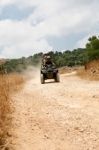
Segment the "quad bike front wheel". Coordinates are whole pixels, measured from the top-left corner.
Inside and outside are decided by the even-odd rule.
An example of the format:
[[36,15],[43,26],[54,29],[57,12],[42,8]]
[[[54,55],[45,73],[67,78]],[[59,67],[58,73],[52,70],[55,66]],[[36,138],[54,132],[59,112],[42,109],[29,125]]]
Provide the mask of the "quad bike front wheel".
[[60,78],[58,73],[57,73],[55,78],[55,82],[60,82]]
[[44,84],[45,83],[44,76],[45,75],[41,74],[41,84]]

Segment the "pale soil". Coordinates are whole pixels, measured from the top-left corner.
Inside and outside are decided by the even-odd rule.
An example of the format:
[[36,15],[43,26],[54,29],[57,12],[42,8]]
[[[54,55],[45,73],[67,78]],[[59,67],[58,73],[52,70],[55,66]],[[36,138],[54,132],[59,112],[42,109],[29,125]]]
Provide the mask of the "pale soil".
[[13,122],[11,132],[12,136],[11,137],[11,149],[18,150],[99,150],[99,82],[95,81],[86,81],[81,79],[74,74],[76,73],[68,74],[61,75],[61,83],[52,83],[54,82],[44,84],[44,85],[40,84],[39,74],[35,78],[31,79],[26,83],[24,88],[17,94],[12,96],[12,103],[14,108],[13,117]]

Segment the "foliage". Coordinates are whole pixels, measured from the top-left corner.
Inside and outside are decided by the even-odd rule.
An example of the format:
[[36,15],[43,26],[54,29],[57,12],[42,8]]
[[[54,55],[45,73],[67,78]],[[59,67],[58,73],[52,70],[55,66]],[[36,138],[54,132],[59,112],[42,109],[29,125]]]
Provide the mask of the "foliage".
[[86,48],[88,55],[88,61],[95,60],[95,59],[99,59],[99,37],[93,36],[89,38],[88,41],[90,41],[86,44]]
[[[56,52],[51,51],[47,54],[49,54],[56,65],[57,67],[68,66],[72,66],[70,67],[77,65],[83,65],[86,59],[86,54],[85,49],[84,49],[78,48],[80,49],[76,49],[72,51],[66,50],[68,51],[60,52],[56,51]],[[39,54],[35,54],[32,56],[26,57],[28,58],[23,57],[19,59],[15,59],[7,60],[3,65],[1,68],[3,68],[3,70],[9,73],[12,72],[21,72],[26,69],[27,69],[28,66],[38,66],[36,65],[40,64],[42,57],[43,53],[37,53]]]

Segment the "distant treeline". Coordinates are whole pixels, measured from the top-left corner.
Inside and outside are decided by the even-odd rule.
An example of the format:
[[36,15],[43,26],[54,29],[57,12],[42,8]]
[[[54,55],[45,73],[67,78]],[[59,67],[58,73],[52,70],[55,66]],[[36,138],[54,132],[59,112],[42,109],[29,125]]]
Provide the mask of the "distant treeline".
[[[73,51],[71,51],[67,50],[69,51],[59,52],[58,51],[54,52],[52,51],[48,53],[51,57],[53,61],[56,65],[57,67],[68,66],[72,66],[70,67],[77,65],[82,65],[84,64],[86,60],[86,56],[85,49],[76,49]],[[4,71],[5,69],[5,72],[20,72],[28,68],[28,66],[36,66],[41,63],[41,58],[42,60],[43,53],[39,53],[37,54],[32,55],[34,56],[26,57],[28,58],[23,57],[19,59],[12,59],[8,60],[4,63],[2,68],[3,68]]]
[[[52,58],[57,67],[69,66],[71,67],[75,66],[79,66],[83,65],[88,62],[95,59],[99,59],[99,38],[95,36],[93,36],[88,39],[88,43],[86,44],[86,48],[82,48],[74,49],[73,51],[67,50],[63,52],[57,52],[59,51],[54,52],[54,51],[49,52],[49,54]],[[11,59],[6,61],[1,67],[4,71],[9,73],[10,72],[20,72],[28,68],[28,66],[36,66],[41,63],[41,61],[43,53],[37,53],[39,54],[35,54],[32,56],[26,57],[28,58],[23,57],[19,59]]]

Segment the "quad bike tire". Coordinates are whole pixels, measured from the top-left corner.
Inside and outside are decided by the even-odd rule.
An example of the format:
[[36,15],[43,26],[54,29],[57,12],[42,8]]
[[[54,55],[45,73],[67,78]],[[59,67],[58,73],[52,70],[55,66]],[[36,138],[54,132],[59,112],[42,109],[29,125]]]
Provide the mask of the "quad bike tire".
[[44,76],[42,73],[40,79],[41,77],[41,84],[44,84],[45,83]]
[[56,75],[55,82],[60,82],[60,78],[58,72]]

